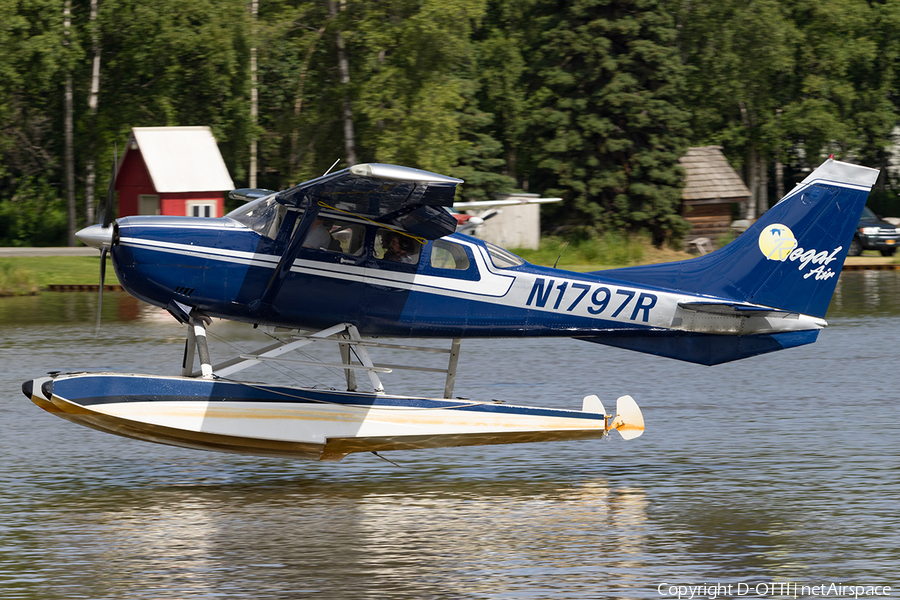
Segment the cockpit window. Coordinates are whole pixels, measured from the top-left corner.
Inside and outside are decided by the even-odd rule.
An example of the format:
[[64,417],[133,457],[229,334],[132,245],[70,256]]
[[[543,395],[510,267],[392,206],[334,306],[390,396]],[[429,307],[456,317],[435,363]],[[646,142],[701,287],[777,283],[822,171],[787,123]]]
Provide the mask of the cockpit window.
[[499,269],[514,267],[522,265],[526,261],[506,250],[488,242],[485,242],[489,256],[494,266]]
[[261,235],[275,240],[287,210],[285,206],[277,202],[275,194],[253,201],[225,215],[243,224]]

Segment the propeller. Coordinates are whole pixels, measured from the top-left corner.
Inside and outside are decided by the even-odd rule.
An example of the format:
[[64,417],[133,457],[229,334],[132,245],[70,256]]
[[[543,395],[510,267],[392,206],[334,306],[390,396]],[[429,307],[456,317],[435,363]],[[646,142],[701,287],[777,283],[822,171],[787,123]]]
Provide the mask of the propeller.
[[114,232],[111,226],[114,219],[114,200],[117,165],[117,146],[115,146],[110,180],[106,199],[100,223],[84,228],[76,233],[76,237],[84,244],[100,249],[101,254],[99,295],[96,333],[99,334],[102,308],[102,301],[105,282],[106,266],[106,258],[109,251],[114,242]]
[[[117,166],[117,146],[114,144],[114,159],[112,164],[111,173],[103,214],[101,227],[104,229],[109,228],[113,220],[114,206],[115,185]],[[110,230],[109,235],[109,243],[101,245],[100,277],[96,333],[95,335],[99,335],[101,320],[103,294],[105,282],[106,266],[106,258],[112,243],[112,233]]]
[[113,220],[114,208],[114,201],[115,185],[117,170],[117,144],[114,144],[114,158],[111,169],[111,175],[109,183],[102,221],[102,227],[109,227]]

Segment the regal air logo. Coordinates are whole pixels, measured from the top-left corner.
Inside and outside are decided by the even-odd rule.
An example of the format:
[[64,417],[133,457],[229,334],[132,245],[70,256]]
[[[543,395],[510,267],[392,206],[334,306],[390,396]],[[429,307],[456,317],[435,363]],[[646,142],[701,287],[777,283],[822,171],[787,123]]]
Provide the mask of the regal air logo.
[[826,250],[820,251],[813,249],[806,250],[800,247],[793,233],[787,226],[779,224],[772,224],[765,228],[760,234],[758,242],[760,250],[767,259],[783,262],[788,261],[795,262],[799,261],[798,270],[803,271],[810,265],[817,265],[816,268],[810,270],[803,275],[804,279],[814,276],[816,280],[826,280],[834,276],[836,272],[826,266],[835,260],[842,247],[840,246],[830,252]]

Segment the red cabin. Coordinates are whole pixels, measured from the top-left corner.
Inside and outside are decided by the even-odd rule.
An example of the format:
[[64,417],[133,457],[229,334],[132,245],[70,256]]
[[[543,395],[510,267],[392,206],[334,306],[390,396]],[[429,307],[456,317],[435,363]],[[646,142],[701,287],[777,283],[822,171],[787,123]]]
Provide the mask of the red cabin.
[[119,165],[116,181],[119,202],[118,216],[145,215],[172,215],[210,217],[222,217],[225,209],[224,200],[226,192],[235,188],[209,127],[198,126],[194,127],[133,127],[126,151]]

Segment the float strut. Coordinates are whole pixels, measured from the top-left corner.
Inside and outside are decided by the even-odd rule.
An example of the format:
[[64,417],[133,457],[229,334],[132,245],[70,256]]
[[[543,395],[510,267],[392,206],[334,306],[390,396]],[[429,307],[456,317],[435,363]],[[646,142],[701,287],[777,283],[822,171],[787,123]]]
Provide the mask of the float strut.
[[192,375],[196,343],[193,325],[188,323],[184,352],[182,370],[182,376],[189,377]]
[[[353,369],[345,369],[346,378],[348,391],[357,391],[357,385],[355,373]],[[351,358],[351,349],[349,344],[341,343],[339,347],[343,365],[344,364],[349,365]],[[341,337],[346,338],[350,337],[346,334],[342,334]]]
[[451,348],[444,393],[444,398],[452,398],[453,390],[455,385],[455,381],[458,361],[460,353],[461,339],[457,338],[452,340]]
[[195,318],[191,317],[189,325],[192,329],[191,333],[195,339],[195,343],[201,366],[201,377],[207,379],[212,379],[213,373],[206,335],[205,322],[203,317]]

